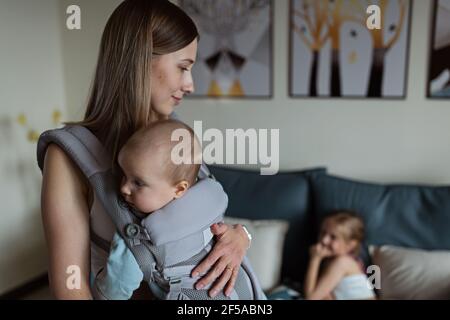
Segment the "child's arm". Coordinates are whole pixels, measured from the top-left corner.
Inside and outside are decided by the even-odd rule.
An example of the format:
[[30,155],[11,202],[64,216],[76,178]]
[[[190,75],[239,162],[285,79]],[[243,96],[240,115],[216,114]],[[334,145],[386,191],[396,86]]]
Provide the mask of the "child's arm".
[[130,299],[133,293],[140,285],[143,278],[143,274],[132,253],[128,248],[123,240],[117,232],[113,239],[109,255],[105,269],[96,277],[93,286],[93,290],[97,292],[103,299],[112,300],[126,300]]
[[308,299],[316,287],[319,270],[321,262],[322,262],[322,258],[318,256],[311,256],[306,276],[305,283],[305,287],[304,289],[305,293],[305,297]]
[[[310,266],[310,270],[307,271],[310,277],[308,290],[305,294],[307,299],[316,300],[320,300],[328,298],[339,283],[342,278],[347,274],[348,264],[347,257],[338,257],[333,259],[330,265],[326,269],[323,275],[317,280],[318,266],[316,267],[317,264],[320,265],[314,258],[311,259]],[[316,272],[314,273],[315,270],[312,268],[316,268]]]
[[331,255],[328,251],[324,246],[318,243],[310,247],[310,259],[308,268],[305,281],[305,288],[304,288],[306,299],[313,292],[316,287],[320,266],[322,261],[325,257]]

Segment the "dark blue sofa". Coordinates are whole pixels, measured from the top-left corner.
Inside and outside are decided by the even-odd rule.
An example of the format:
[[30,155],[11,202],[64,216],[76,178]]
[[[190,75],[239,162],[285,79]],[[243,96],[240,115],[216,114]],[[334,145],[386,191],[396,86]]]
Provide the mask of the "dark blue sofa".
[[250,171],[214,166],[210,166],[211,172],[223,186],[229,197],[229,205],[225,215],[251,219],[284,219],[290,221],[290,229],[287,235],[283,255],[282,280],[288,283],[302,283],[306,270],[308,259],[308,247],[315,242],[321,219],[331,211],[343,209],[355,211],[362,215],[366,225],[366,243],[362,256],[367,264],[371,263],[366,246],[373,244],[378,245],[388,244],[414,248],[450,250],[450,187],[443,187],[412,185],[386,185],[360,182],[330,175],[322,168],[293,172],[286,172],[271,176],[261,176],[259,171]]

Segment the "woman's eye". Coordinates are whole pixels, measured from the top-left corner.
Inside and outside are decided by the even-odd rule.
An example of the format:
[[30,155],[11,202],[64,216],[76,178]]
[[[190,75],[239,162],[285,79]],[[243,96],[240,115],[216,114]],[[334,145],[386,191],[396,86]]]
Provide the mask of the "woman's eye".
[[188,72],[190,70],[188,68],[184,67],[180,67],[181,70],[185,72]]

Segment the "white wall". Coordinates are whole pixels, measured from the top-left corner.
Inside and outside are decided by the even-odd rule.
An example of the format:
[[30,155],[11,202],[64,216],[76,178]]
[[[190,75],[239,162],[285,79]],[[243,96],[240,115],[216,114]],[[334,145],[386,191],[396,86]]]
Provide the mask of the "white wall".
[[[288,0],[275,0],[274,43],[274,98],[270,100],[187,100],[179,108],[179,114],[192,125],[194,120],[203,120],[205,128],[280,128],[280,169],[287,170],[324,165],[333,173],[359,179],[382,182],[401,182],[437,184],[450,183],[450,150],[447,146],[447,141],[450,136],[450,103],[443,100],[433,101],[425,99],[431,14],[431,1],[414,1],[411,36],[407,100],[373,100],[293,99],[288,96],[288,23]],[[100,34],[105,22],[102,18],[119,2],[110,0],[105,11],[85,1],[79,1],[93,20],[95,15],[91,10],[99,10],[95,21],[84,18],[86,24],[96,24],[92,28],[95,32],[88,35],[85,31],[76,39],[83,55],[88,60],[73,62],[65,56],[66,69],[76,76],[72,77],[73,86],[67,92],[77,88],[69,102],[73,115],[81,115],[80,106],[84,106],[85,95],[79,84],[85,87],[91,75],[86,66],[93,67]]]
[[65,92],[63,84],[61,41],[58,22],[57,0],[0,0],[0,175],[0,197],[1,201],[0,230],[0,295],[47,271],[47,259],[39,206],[41,175],[36,163],[36,144],[27,140],[27,130],[16,122],[16,118],[21,113],[26,114],[29,126],[39,132],[52,126],[52,113],[55,108],[65,113]]
[[430,101],[425,98],[428,58],[428,50],[431,15],[431,0],[414,1],[412,25],[407,99],[399,101],[391,100],[370,101],[366,100],[294,99],[288,97],[288,27],[287,23],[288,9],[287,0],[275,0],[275,27],[274,50],[275,86],[274,99],[265,101],[187,101],[180,109],[179,114],[191,122],[195,119],[204,119],[208,127],[229,128],[280,128],[280,168],[285,169],[296,169],[324,165],[333,173],[359,179],[382,182],[443,183],[450,183],[450,149],[447,144],[450,137],[450,101]]
[[[83,118],[89,90],[90,90],[91,81],[94,75],[101,35],[109,16],[122,0],[59,0],[59,11],[65,14],[66,10],[68,6],[74,4],[79,6],[81,11],[81,30],[70,30],[66,28],[61,28],[64,66],[64,83],[66,90],[67,104],[70,110],[72,120],[78,120]],[[61,15],[64,20],[68,15]],[[60,22],[65,25],[65,21]]]

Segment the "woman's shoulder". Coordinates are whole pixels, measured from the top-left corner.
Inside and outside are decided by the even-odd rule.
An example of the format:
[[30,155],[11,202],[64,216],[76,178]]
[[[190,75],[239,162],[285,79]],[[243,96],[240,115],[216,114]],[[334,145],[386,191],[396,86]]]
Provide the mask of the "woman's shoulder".
[[48,145],[45,156],[45,163],[44,170],[53,169],[53,167],[57,167],[60,169],[64,169],[71,171],[76,171],[77,167],[75,164],[61,147],[54,143]]
[[90,190],[90,186],[86,178],[78,167],[66,153],[63,149],[56,144],[51,142],[48,147],[46,153],[44,163],[44,175],[46,172],[51,175],[55,178],[59,177],[65,181],[60,181],[66,185],[70,185],[75,188],[81,191],[88,196]]

